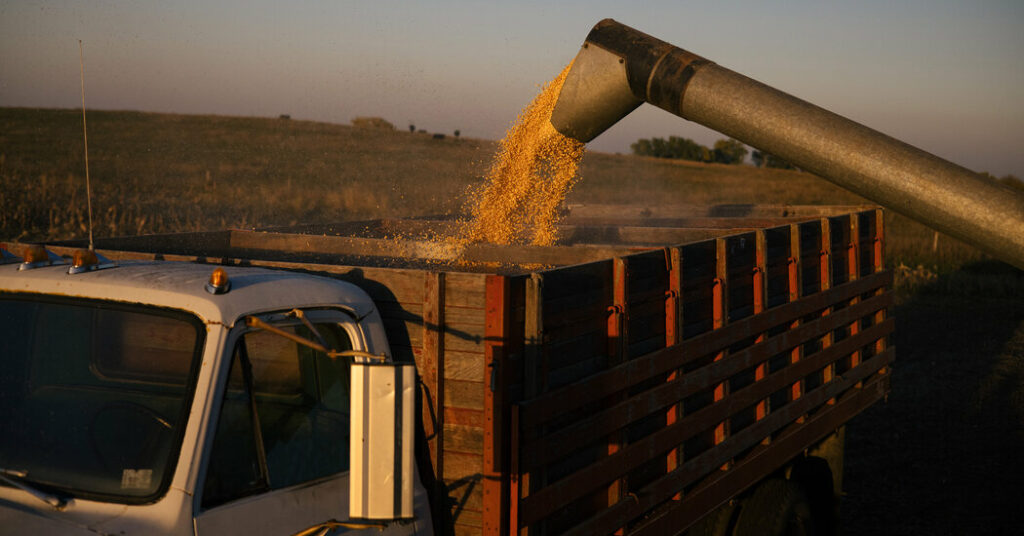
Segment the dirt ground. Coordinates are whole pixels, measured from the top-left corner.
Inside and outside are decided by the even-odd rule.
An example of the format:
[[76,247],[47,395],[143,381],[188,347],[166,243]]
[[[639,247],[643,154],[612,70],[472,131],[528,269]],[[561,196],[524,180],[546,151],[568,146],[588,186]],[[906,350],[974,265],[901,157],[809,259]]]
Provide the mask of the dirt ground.
[[893,309],[897,324],[894,340],[897,352],[888,402],[879,403],[854,419],[848,427],[843,511],[843,534],[904,535],[1024,534],[1024,297],[1022,286],[1002,292],[968,291],[959,296],[922,292]]

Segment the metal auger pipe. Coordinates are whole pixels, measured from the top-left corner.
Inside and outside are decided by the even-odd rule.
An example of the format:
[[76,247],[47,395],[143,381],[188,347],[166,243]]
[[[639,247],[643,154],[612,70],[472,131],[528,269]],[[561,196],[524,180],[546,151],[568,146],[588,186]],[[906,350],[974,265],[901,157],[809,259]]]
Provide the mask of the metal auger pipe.
[[742,75],[608,18],[598,23],[589,34],[566,79],[551,118],[552,125],[563,134],[587,143],[646,101],[676,115],[708,127],[789,162],[868,199],[975,246],[989,254],[1024,270],[1024,195],[962,167]]

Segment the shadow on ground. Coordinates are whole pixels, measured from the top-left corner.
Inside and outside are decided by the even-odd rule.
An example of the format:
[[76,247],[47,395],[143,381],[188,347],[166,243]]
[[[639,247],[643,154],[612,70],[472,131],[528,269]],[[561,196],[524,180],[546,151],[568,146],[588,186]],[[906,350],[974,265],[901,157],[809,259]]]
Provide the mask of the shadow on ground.
[[1024,383],[1024,272],[1001,265],[977,264],[933,282],[902,301],[893,311],[898,324],[894,337],[896,353],[890,397],[854,419],[848,427],[843,509],[843,532],[848,535],[869,534],[1024,534]]

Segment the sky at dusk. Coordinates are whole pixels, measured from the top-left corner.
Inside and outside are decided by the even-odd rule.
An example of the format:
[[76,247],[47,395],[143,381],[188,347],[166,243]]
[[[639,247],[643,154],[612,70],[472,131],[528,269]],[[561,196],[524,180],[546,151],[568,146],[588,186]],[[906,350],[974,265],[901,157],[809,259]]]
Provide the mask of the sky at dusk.
[[[401,129],[411,123],[435,133],[460,129],[464,136],[499,139],[522,107],[572,59],[592,25],[608,16],[739,72],[974,170],[1024,176],[1024,1],[839,1],[509,2],[345,2],[341,1],[127,2],[97,0],[88,2],[0,1],[0,106],[77,108],[80,104],[78,39],[85,42],[87,108],[94,109],[256,116],[290,114],[294,118],[347,124],[354,116],[383,116]],[[722,136],[646,104],[589,145],[594,150],[626,153],[637,138],[678,135],[709,145]]]

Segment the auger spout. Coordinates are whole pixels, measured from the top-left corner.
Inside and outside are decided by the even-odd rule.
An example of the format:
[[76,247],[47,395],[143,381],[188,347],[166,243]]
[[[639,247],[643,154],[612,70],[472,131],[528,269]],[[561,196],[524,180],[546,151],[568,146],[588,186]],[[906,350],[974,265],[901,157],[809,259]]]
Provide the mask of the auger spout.
[[551,124],[564,135],[588,143],[645,101],[769,153],[773,154],[868,199],[975,246],[993,256],[1024,270],[1024,195],[972,171],[718,65],[711,61],[607,18],[593,28],[575,59],[551,116]]

